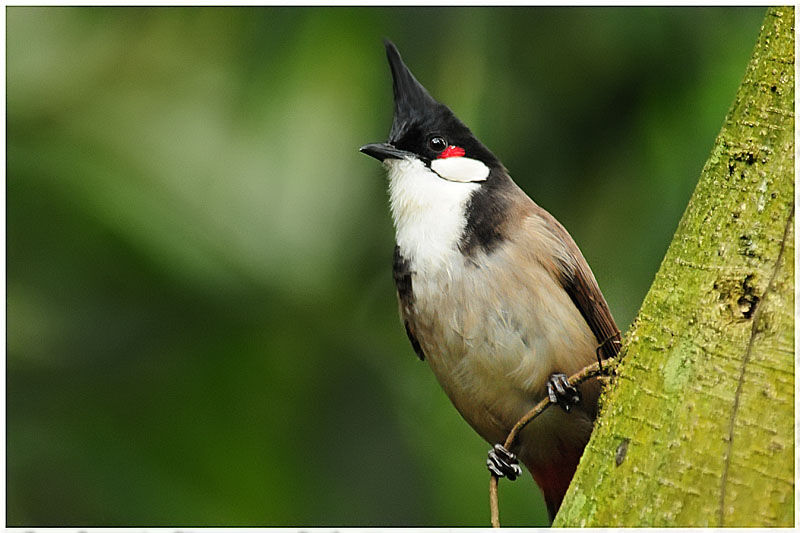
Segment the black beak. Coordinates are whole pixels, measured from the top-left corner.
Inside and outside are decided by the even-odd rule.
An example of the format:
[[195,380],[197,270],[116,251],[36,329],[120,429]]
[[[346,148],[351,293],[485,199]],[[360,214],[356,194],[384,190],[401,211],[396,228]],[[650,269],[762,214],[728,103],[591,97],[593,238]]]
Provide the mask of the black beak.
[[410,153],[398,149],[387,143],[372,143],[361,147],[358,151],[375,158],[382,162],[383,161],[388,158],[403,159]]

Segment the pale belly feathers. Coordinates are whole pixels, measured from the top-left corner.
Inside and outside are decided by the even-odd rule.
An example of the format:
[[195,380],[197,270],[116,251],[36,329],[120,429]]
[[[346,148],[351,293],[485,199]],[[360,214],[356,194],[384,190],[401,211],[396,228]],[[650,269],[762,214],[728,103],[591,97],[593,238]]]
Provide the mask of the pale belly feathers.
[[[585,321],[566,293],[543,267],[520,270],[511,268],[510,259],[501,246],[499,250],[474,262],[464,261],[437,272],[429,270],[423,275],[412,275],[414,298],[414,323],[416,336],[436,377],[457,409],[473,428],[490,443],[502,443],[517,420],[546,395],[546,380],[552,373],[561,372],[570,375],[595,360],[596,341]],[[583,406],[568,414],[556,406],[531,424],[522,435],[519,455],[526,464],[549,460],[558,448],[584,446],[590,434],[598,390],[597,382],[582,386]],[[558,431],[549,431],[552,425],[559,425]]]

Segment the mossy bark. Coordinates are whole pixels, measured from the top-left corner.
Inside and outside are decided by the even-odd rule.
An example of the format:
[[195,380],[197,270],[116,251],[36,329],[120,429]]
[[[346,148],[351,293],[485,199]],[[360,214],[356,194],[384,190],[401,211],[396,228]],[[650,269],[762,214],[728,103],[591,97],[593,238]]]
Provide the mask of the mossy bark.
[[794,13],[793,7],[769,8],[744,79],[671,244],[635,322],[627,334],[621,362],[603,401],[602,413],[554,525],[563,526],[792,526],[794,522]]

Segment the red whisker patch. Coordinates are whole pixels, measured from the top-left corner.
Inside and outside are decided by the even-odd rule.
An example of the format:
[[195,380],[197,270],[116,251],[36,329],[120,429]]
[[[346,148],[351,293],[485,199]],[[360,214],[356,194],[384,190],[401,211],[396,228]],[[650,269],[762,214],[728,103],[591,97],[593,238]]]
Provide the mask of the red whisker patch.
[[465,155],[465,149],[452,145],[450,145],[439,155],[437,159],[442,159],[452,157],[459,157]]

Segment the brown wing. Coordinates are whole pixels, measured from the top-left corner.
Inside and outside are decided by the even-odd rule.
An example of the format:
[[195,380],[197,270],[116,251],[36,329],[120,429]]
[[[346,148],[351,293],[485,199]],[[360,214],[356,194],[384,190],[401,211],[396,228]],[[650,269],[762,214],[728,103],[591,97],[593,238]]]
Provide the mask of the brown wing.
[[564,243],[566,254],[560,254],[555,262],[558,279],[562,286],[578,309],[590,328],[597,340],[600,355],[605,359],[616,355],[620,349],[619,339],[619,331],[612,316],[606,301],[588,264],[572,238],[563,226],[545,210],[537,206],[537,214],[543,219],[547,227],[552,233],[558,243]]
[[600,348],[599,352],[604,359],[616,356],[620,348],[618,336],[619,332],[607,304],[589,267],[576,245],[572,244],[574,251],[570,250],[574,262],[571,268],[565,268],[560,279],[562,285],[586,321],[596,338]]

